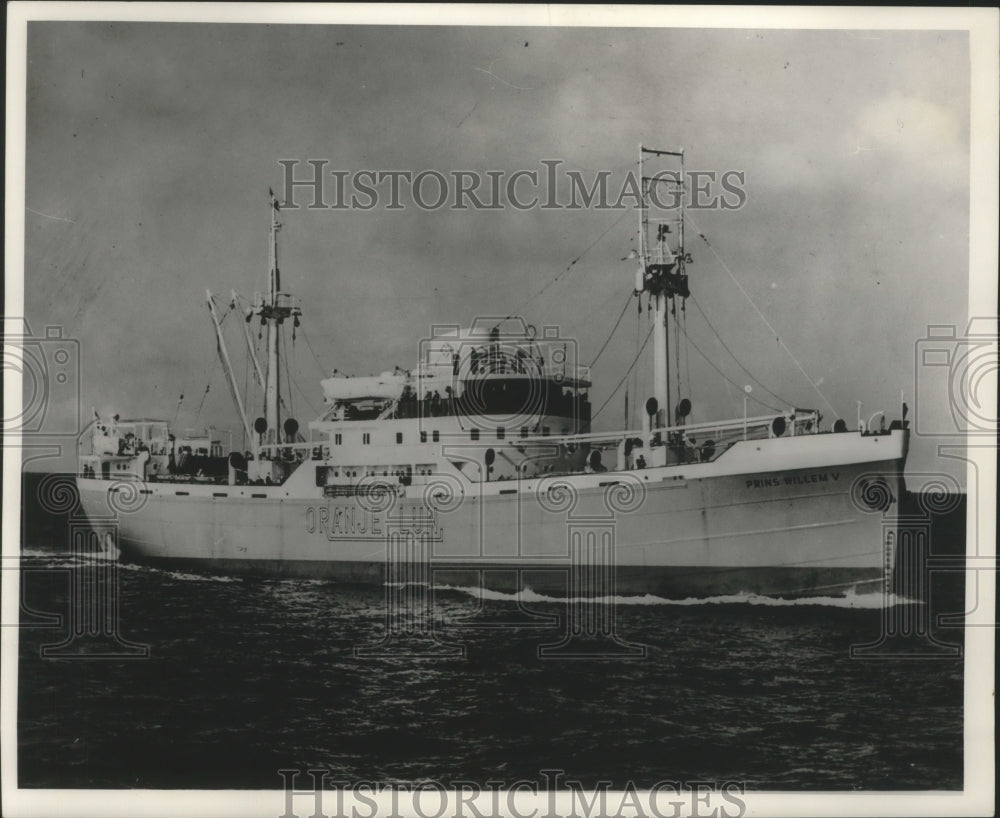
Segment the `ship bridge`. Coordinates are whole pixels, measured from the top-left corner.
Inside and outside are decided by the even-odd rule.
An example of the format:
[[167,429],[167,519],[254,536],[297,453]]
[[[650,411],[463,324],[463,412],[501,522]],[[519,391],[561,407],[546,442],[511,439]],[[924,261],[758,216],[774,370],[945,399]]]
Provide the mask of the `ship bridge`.
[[585,431],[590,425],[590,404],[587,391],[591,385],[590,369],[577,363],[575,342],[561,338],[555,328],[545,327],[540,338],[535,328],[517,318],[479,319],[470,327],[447,326],[434,328],[431,337],[421,342],[419,362],[415,370],[397,369],[366,377],[353,377],[337,374],[321,382],[327,407],[323,420],[382,420],[434,417],[500,416],[524,423],[537,422],[541,416],[567,420],[572,431]]

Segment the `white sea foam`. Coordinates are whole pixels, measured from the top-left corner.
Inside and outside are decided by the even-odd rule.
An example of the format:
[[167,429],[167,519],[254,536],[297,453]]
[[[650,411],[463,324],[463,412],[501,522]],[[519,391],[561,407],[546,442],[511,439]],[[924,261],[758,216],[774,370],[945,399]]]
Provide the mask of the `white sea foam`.
[[42,570],[65,569],[76,569],[81,567],[85,564],[79,560],[73,560],[69,558],[53,558],[40,565],[36,562],[18,565],[12,561],[4,561],[4,568],[15,569],[20,567],[41,568]]
[[438,590],[449,590],[466,594],[481,599],[500,601],[547,603],[587,602],[603,604],[651,606],[683,606],[687,607],[713,605],[746,605],[776,607],[801,606],[818,606],[857,609],[880,609],[886,606],[891,606],[922,603],[894,595],[885,596],[881,591],[857,594],[851,589],[843,596],[815,596],[788,598],[780,598],[745,592],[733,594],[705,597],[688,597],[681,599],[671,599],[650,594],[638,595],[619,595],[590,598],[569,598],[540,594],[529,588],[513,593],[502,592],[476,586],[460,586],[440,585],[434,587]]
[[276,580],[276,582],[282,585],[290,584],[297,586],[318,586],[328,584],[329,580],[318,578],[309,578],[287,577]]
[[199,581],[229,583],[242,581],[240,578],[223,575],[197,574],[193,574],[177,571],[168,570],[162,572],[174,579],[185,581]]
[[20,552],[19,556],[23,558],[41,558],[45,559],[68,558],[73,556],[72,552],[66,551],[61,551],[26,548],[22,548]]

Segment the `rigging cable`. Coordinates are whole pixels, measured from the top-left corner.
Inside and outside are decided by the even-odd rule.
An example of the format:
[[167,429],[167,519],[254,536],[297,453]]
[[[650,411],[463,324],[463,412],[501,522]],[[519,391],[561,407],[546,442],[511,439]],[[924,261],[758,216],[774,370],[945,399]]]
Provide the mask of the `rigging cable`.
[[[675,368],[677,388],[677,397],[678,403],[682,398],[681,374],[680,361],[680,323],[677,318],[676,303],[677,299],[673,297],[671,312],[674,319],[674,334]],[[668,419],[673,411],[673,407],[668,414]]]
[[[743,391],[743,387],[725,375],[705,353],[701,351],[691,338],[687,335],[687,341],[722,378],[730,384]],[[784,410],[770,405],[755,397],[750,392],[749,398],[760,405],[777,413],[783,412]]]
[[[231,301],[229,307],[218,320],[218,333],[216,338],[218,355],[216,357],[217,363],[225,369],[225,366],[222,360],[221,334],[223,325],[226,319],[232,311],[235,306]],[[196,413],[192,422],[195,424],[200,416],[206,397],[210,390],[212,376],[210,375]],[[230,387],[231,391],[234,389],[233,385],[230,381],[228,374],[224,372],[227,383]],[[211,297],[212,305],[217,307],[214,293]],[[236,395],[233,391],[233,397],[235,402]]]
[[597,411],[592,416],[591,421],[597,418],[612,399],[627,379],[632,372],[636,364],[639,360],[653,332],[653,327],[650,327],[645,339],[642,344],[637,354],[623,376],[609,396]]
[[604,230],[575,258],[536,292],[527,299],[517,311],[509,314],[503,319],[497,323],[497,327],[506,321],[522,313],[527,306],[541,297],[543,293],[553,285],[585,256],[598,242],[621,222],[631,212],[626,210],[617,219]]
[[[689,350],[689,346],[686,342],[684,347],[685,367],[685,379],[688,389],[688,399],[693,403],[694,399],[692,383],[690,373]],[[686,299],[682,307],[682,331],[687,341],[686,318]]]
[[626,210],[623,214],[604,230],[575,258],[561,271],[555,276],[545,285],[538,292],[528,303],[537,299],[551,286],[557,282],[564,274],[568,272],[606,235],[620,223],[630,212]]
[[[287,348],[285,348],[285,362],[286,382],[289,398],[289,404],[292,404],[292,387],[294,386],[308,407],[313,413],[314,417],[318,417],[320,414],[314,407],[309,400],[307,396],[299,386],[297,380],[292,380],[290,374],[291,370],[288,364]],[[294,340],[293,342],[293,362],[294,360]],[[302,335],[306,338],[304,330]]]
[[684,217],[688,220],[722,267],[727,273],[765,324],[774,335],[777,342],[786,352],[794,364],[834,415],[839,416],[836,410],[810,377],[774,328],[754,302],[735,276],[716,251],[705,235],[686,212]]
[[[280,326],[280,347],[281,353],[284,357],[284,364],[286,379],[286,387],[289,394],[289,402],[291,399],[291,394],[290,385],[288,381],[288,374],[287,353],[286,346],[284,342],[284,326],[282,322]],[[292,416],[293,412],[286,403],[281,394],[280,387],[280,371],[277,385],[278,393],[278,399],[281,407],[287,412],[288,416]]]
[[[245,404],[250,405],[247,400],[249,393],[249,372],[251,364],[249,353],[245,357],[245,366],[244,387],[243,391]],[[247,451],[249,444],[247,437],[246,427],[241,424],[241,451]]]
[[622,310],[609,335],[590,365],[590,367],[594,367],[612,339],[615,332],[619,326],[627,310],[633,294],[630,293],[627,298]]
[[201,411],[206,397],[210,390],[211,380],[206,385],[205,390],[203,394],[194,418],[192,422],[197,423]]
[[[288,394],[289,413],[294,417],[294,412],[292,388],[292,376],[294,372],[294,339],[292,343],[292,365],[289,364],[288,345],[285,341],[285,326],[283,323],[282,328],[282,345],[284,353],[286,389]],[[292,330],[293,340],[294,338],[294,326]]]
[[319,370],[322,377],[327,377],[327,373],[314,350],[304,326],[301,326],[302,334],[308,348]]
[[757,385],[780,403],[790,407],[796,405],[786,400],[762,384],[738,358],[725,342],[708,317],[693,296],[691,298],[692,302],[706,322],[718,340],[744,373]]
[[[634,420],[636,405],[639,403],[637,382],[638,378],[638,372],[637,370],[632,374],[631,386],[632,404],[629,414],[626,419],[626,428],[632,428],[634,425]],[[636,327],[635,346],[637,359],[641,352],[640,348],[641,326],[641,305],[636,314]],[[647,308],[647,321],[649,317],[649,312]]]

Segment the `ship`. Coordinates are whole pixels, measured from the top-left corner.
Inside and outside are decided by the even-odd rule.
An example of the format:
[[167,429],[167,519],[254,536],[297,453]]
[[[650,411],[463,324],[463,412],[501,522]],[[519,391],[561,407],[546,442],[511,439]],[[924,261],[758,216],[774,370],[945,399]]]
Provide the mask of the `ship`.
[[[436,325],[420,344],[416,365],[362,378],[334,372],[322,380],[323,412],[302,429],[282,399],[283,330],[302,321],[302,306],[280,281],[277,238],[281,205],[271,192],[267,288],[249,300],[233,292],[228,309],[241,314],[248,366],[264,406],[256,419],[234,373],[215,296],[207,292],[207,306],[245,445],[227,452],[213,433],[176,435],[167,421],[153,418],[97,418],[81,439],[77,485],[82,507],[96,528],[112,517],[123,558],[226,573],[386,584],[395,581],[569,595],[650,594],[668,598],[754,593],[778,597],[837,596],[880,587],[893,567],[891,508],[901,495],[909,432],[906,409],[888,425],[882,412],[850,429],[842,418],[824,430],[820,411],[790,407],[770,414],[749,414],[747,395],[741,417],[696,422],[670,359],[685,301],[691,294],[683,201],[666,214],[649,202],[652,187],[666,180],[683,185],[684,151],[640,147],[639,247],[631,293],[651,313],[652,395],[636,404],[641,422],[614,432],[592,430],[591,368],[580,363],[576,344],[549,325],[539,330],[519,316],[478,317],[466,325]],[[643,161],[679,162],[681,174],[642,176]],[[256,318],[266,347],[258,357],[248,327]]]

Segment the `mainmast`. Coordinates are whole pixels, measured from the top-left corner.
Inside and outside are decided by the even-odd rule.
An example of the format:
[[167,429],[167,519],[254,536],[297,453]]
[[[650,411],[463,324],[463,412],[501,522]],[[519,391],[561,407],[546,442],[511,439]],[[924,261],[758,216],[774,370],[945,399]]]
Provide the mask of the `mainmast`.
[[[654,425],[660,427],[671,425],[671,398],[669,365],[668,300],[678,296],[686,298],[689,294],[685,265],[684,234],[684,150],[675,151],[651,149],[640,145],[639,163],[641,195],[640,210],[640,269],[637,278],[637,292],[649,292],[654,316],[653,341],[654,397],[657,405]],[[649,177],[643,175],[644,160],[646,156],[671,158],[678,169],[660,171]],[[659,210],[673,210],[675,215],[650,219],[650,197]],[[650,247],[648,235],[651,224],[655,224],[656,236],[654,248]],[[671,248],[671,236],[675,237],[676,244]]]

